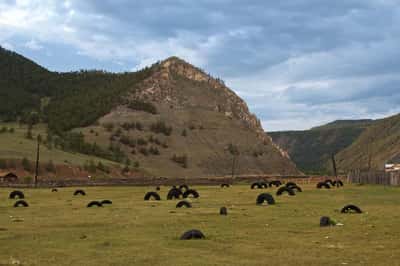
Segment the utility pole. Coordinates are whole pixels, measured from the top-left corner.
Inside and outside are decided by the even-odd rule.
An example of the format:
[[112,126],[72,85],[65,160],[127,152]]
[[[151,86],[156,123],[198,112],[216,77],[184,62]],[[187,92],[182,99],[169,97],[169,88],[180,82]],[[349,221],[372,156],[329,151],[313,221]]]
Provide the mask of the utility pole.
[[38,134],[37,141],[37,148],[36,165],[35,174],[34,185],[36,189],[37,186],[38,177],[39,163],[40,146],[41,139],[41,136],[39,135]]
[[335,156],[333,152],[331,156],[332,161],[332,165],[334,174],[336,181],[336,185],[339,186],[337,181],[338,181],[337,169],[336,165]]

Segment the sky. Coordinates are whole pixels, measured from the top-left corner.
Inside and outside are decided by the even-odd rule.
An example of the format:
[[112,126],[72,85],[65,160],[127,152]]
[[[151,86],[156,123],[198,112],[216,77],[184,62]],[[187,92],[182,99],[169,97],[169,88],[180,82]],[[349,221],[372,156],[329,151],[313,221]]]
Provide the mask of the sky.
[[83,69],[101,69],[115,72],[136,70],[171,56],[177,56],[224,80],[226,84],[248,103],[250,110],[259,117],[266,131],[291,130],[303,130],[338,119],[380,118],[400,112],[400,5],[400,0],[249,0],[245,1],[223,0],[60,0],[0,0],[0,46],[18,52],[53,71],[69,71]]

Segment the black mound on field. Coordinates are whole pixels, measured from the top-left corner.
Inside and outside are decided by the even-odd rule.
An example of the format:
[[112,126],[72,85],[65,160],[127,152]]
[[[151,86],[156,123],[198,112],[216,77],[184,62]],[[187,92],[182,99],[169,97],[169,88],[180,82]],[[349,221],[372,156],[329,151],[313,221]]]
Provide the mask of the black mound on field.
[[280,187],[277,192],[276,195],[279,196],[286,192],[287,194],[288,192],[288,195],[292,196],[296,195],[294,191],[294,190],[291,189],[291,188],[284,186],[282,187]]
[[175,187],[171,188],[173,189],[170,189],[167,195],[167,200],[178,199],[183,195],[182,191],[179,189]]
[[340,187],[344,186],[343,182],[340,180],[335,181],[337,180],[333,181],[332,186],[335,186]]
[[190,208],[192,207],[191,203],[190,203],[186,201],[181,201],[177,203],[176,208],[180,208],[183,207]]
[[331,226],[335,225],[334,221],[331,220],[330,217],[324,216],[323,215],[320,219],[320,227],[324,227]]
[[220,215],[225,215],[226,216],[228,214],[227,209],[226,207],[221,207],[220,210]]
[[330,189],[331,188],[330,185],[324,182],[320,182],[317,184],[317,188],[319,189],[323,188]]
[[300,188],[298,185],[294,185],[294,186],[287,187],[290,188],[290,189],[295,191],[298,192],[302,192],[301,186]]
[[144,199],[146,201],[151,200],[149,199],[153,199],[159,201],[161,200],[161,198],[158,193],[154,192],[149,192],[145,194]]
[[29,206],[27,202],[24,200],[19,200],[15,202],[14,207],[18,207],[22,206],[23,207],[27,207]]
[[278,187],[282,185],[282,182],[278,180],[274,180],[274,181],[269,182],[269,187],[276,186],[274,187]]
[[179,186],[179,188],[183,193],[183,188],[185,191],[189,190],[189,186],[185,184],[183,184]]
[[256,188],[261,189],[264,187],[258,182],[256,182],[251,185],[251,189],[255,189]]
[[56,188],[54,188],[50,191],[53,192],[58,192],[58,189]]
[[92,201],[88,203],[87,206],[88,208],[96,206],[97,207],[102,207],[102,204],[100,202],[96,201]]
[[75,196],[80,195],[85,196],[86,194],[84,190],[79,190],[81,189],[77,190],[76,190],[73,195]]
[[266,202],[270,205],[276,204],[275,203],[275,201],[272,195],[268,193],[263,193],[259,195],[258,196],[256,200],[256,204],[259,205],[264,204],[262,203]]
[[226,183],[222,183],[224,184],[221,184],[221,188],[226,188],[224,187],[229,188],[230,186],[230,185]]
[[21,191],[15,190],[17,191],[12,191],[9,195],[9,199],[16,199],[16,198],[20,199],[24,199],[25,197],[23,192]]
[[362,213],[362,210],[357,206],[350,204],[351,205],[346,205],[346,206],[342,208],[341,213]]
[[183,194],[183,198],[188,198],[190,195],[195,198],[199,198],[199,194],[196,190],[190,189],[186,191]]
[[112,203],[112,201],[110,200],[102,200],[100,203],[103,205],[111,205]]
[[188,231],[183,234],[180,238],[182,240],[201,239],[203,239],[205,238],[204,234],[200,231],[195,229],[192,230]]
[[297,184],[293,182],[289,182],[284,185],[289,188],[293,186],[297,186]]

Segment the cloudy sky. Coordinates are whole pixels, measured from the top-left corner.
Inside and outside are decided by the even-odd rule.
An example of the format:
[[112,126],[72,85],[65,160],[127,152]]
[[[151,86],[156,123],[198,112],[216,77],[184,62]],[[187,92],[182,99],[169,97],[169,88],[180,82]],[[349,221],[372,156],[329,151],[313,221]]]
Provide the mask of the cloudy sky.
[[178,56],[225,80],[228,85],[248,102],[250,108],[262,121],[266,131],[304,129],[337,119],[379,118],[400,112],[400,0],[289,0],[285,1],[265,0],[236,1],[232,0],[73,0],[0,0],[0,45],[23,54],[51,70],[64,71],[83,69],[103,69],[111,71],[127,71],[137,69],[173,55]]

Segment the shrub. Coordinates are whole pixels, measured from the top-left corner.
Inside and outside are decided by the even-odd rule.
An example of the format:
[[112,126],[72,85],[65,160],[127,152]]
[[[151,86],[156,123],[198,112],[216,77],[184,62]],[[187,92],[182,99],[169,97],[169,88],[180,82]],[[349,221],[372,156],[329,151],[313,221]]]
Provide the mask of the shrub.
[[0,159],[0,169],[7,169],[7,161],[4,159]]
[[137,161],[135,161],[133,165],[135,168],[139,168],[140,167],[140,163]]
[[141,138],[138,138],[137,140],[137,144],[143,146],[147,145],[148,143],[145,139]]
[[186,129],[183,129],[181,135],[185,137],[187,136],[187,132]]
[[32,170],[32,166],[30,162],[27,158],[24,157],[22,160],[22,166],[25,171],[31,172]]
[[161,133],[167,136],[170,136],[172,132],[172,127],[167,126],[165,122],[163,121],[159,121],[155,123],[154,123],[150,126],[150,130],[155,133]]
[[97,169],[101,171],[106,173],[110,173],[110,171],[108,167],[101,162],[98,162],[97,167]]
[[140,111],[142,111],[153,114],[157,114],[157,109],[154,104],[153,104],[149,102],[145,102],[141,100],[135,100],[130,103],[129,103],[128,107],[133,110]]
[[188,166],[188,160],[187,155],[184,155],[178,156],[174,154],[172,158],[170,159],[175,162],[176,162],[176,163],[181,165],[183,168],[187,168]]
[[107,130],[105,131],[111,132],[112,132],[112,131],[114,128],[114,124],[112,123],[105,123],[104,125],[103,123],[103,127]]
[[145,156],[148,156],[149,154],[148,150],[145,148],[143,147],[139,149],[139,152]]
[[45,167],[46,171],[53,173],[57,172],[56,171],[56,168],[51,159],[46,165]]
[[143,127],[142,123],[138,122],[136,122],[135,125],[136,129],[140,131],[144,130],[143,129]]
[[0,133],[6,133],[8,131],[7,127],[3,126],[0,130]]
[[160,155],[160,153],[158,149],[158,148],[152,146],[151,148],[150,146],[149,152],[154,155]]

